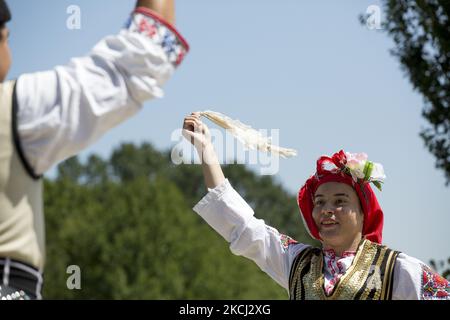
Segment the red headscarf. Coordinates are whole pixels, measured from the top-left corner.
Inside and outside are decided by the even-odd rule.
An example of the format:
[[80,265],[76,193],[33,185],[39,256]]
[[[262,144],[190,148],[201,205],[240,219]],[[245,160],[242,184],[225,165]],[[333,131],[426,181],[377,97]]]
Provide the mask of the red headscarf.
[[[354,188],[360,200],[364,215],[364,221],[362,235],[369,240],[381,244],[382,240],[383,216],[383,212],[378,202],[375,194],[371,187],[369,182],[359,179],[355,182],[350,174],[344,172],[345,166],[347,159],[345,152],[342,150],[330,157],[324,155],[317,160],[317,172],[307,180],[304,186],[300,189],[298,197],[298,203],[305,226],[312,237],[316,239],[321,240],[317,226],[313,220],[312,213],[314,206],[313,201],[315,193],[320,185],[329,182],[335,182],[344,183]],[[328,163],[336,167],[332,169],[326,169],[325,167]]]

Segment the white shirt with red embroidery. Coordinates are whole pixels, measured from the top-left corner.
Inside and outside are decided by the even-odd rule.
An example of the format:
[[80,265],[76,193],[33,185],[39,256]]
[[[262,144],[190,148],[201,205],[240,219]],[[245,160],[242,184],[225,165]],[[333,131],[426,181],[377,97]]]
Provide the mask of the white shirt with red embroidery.
[[[234,189],[227,179],[222,184],[209,191],[204,198],[200,200],[193,209],[197,213],[230,244],[232,254],[243,256],[252,260],[274,280],[289,292],[289,279],[290,269],[294,259],[307,245],[298,243],[287,236],[279,233],[276,229],[266,225],[264,221],[255,217],[253,210],[241,196]],[[393,299],[398,300],[423,299],[450,299],[450,286],[448,281],[438,275],[422,262],[401,252],[397,259],[394,271]],[[324,251],[324,258],[325,292],[331,293],[337,281],[346,271],[353,261],[354,253],[349,252],[338,258],[330,251]]]
[[324,264],[324,288],[326,295],[331,295],[336,284],[341,277],[351,265],[356,254],[356,252],[352,251],[347,251],[343,252],[342,257],[337,256],[333,249],[323,250]]
[[22,75],[17,79],[16,92],[17,109],[15,115],[19,145],[25,156],[33,175],[39,175],[45,172],[54,164],[74,155],[94,142],[107,131],[137,113],[146,100],[163,97],[162,86],[170,77],[189,49],[187,42],[171,25],[152,11],[139,7],[131,16],[125,28],[115,35],[104,37],[86,56],[72,59],[67,65],[58,66],[51,70]]

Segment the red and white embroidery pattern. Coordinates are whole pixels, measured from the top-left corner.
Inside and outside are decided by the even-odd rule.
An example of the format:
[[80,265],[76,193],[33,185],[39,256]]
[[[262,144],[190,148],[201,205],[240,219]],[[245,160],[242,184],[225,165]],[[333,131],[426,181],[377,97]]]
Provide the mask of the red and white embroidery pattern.
[[355,256],[356,252],[352,251],[345,251],[341,257],[337,257],[334,250],[331,249],[327,250],[323,250],[324,264],[324,289],[327,296],[331,295],[336,285],[340,278],[344,275],[348,268],[351,264]]
[[127,23],[126,28],[131,31],[139,32],[149,38],[154,42],[162,47],[169,60],[174,66],[178,66],[182,61],[189,49],[187,42],[181,37],[175,29],[162,20],[155,14],[147,10],[140,9],[142,10],[135,12]]
[[288,236],[287,235],[281,234],[280,236],[280,240],[281,244],[284,249],[287,249],[289,245],[298,243],[294,240]]
[[429,267],[425,265],[422,265],[422,299],[425,300],[450,299],[450,282],[435,272]]

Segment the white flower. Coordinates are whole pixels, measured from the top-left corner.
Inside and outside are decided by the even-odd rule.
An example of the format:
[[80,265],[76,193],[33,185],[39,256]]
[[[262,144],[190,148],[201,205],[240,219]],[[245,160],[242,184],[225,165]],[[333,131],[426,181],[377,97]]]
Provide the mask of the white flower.
[[380,181],[382,182],[385,178],[386,180],[386,175],[385,175],[383,166],[381,164],[377,163],[373,163],[373,167],[372,172],[370,178],[371,181]]
[[[368,156],[364,153],[354,153],[354,154],[346,152],[347,161],[346,165],[352,177],[355,182],[359,179],[365,179],[368,181],[377,181],[382,182],[386,178],[383,167],[381,164],[368,161]],[[369,173],[368,178],[365,174]]]

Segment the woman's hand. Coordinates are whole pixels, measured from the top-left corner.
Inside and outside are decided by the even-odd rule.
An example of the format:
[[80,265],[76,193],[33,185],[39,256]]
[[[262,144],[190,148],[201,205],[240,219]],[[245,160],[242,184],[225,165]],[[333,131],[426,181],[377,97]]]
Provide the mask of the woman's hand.
[[222,183],[225,179],[224,174],[223,173],[213,146],[211,142],[211,136],[208,128],[200,119],[200,113],[195,112],[184,118],[182,135],[195,146],[200,157],[202,165],[202,168],[207,188],[214,188]]
[[184,137],[192,144],[196,147],[197,151],[200,155],[205,148],[211,146],[211,138],[209,129],[206,124],[203,123],[200,119],[200,113],[195,112],[188,116],[184,118],[183,129],[182,133]]

